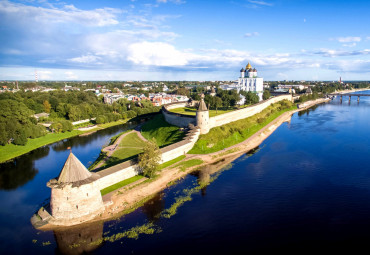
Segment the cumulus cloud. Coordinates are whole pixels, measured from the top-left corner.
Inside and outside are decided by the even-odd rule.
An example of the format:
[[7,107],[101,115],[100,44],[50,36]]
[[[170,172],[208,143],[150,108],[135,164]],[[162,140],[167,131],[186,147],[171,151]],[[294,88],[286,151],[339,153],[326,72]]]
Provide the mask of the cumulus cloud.
[[165,66],[185,66],[188,62],[185,54],[177,49],[173,46],[169,44],[160,42],[141,42],[139,43],[135,43],[129,46],[128,54],[127,59],[137,65],[142,65]]
[[77,76],[74,72],[70,71],[66,71],[65,74],[66,75],[65,78],[69,80],[74,80],[78,79],[78,74]]
[[41,80],[47,80],[52,79],[52,73],[51,71],[47,71],[41,70],[43,71],[36,71],[38,76],[38,79]]

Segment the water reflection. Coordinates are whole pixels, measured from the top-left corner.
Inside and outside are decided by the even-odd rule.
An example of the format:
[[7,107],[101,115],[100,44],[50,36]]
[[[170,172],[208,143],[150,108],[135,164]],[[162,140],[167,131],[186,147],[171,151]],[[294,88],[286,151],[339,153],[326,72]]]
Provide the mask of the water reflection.
[[22,156],[17,158],[12,161],[0,164],[0,190],[12,190],[16,189],[21,186],[22,186],[34,178],[38,172],[34,165],[34,160],[42,158],[49,154],[50,148],[47,146],[35,150],[31,152],[26,156]]
[[164,193],[162,190],[161,192],[157,193],[154,197],[145,203],[142,208],[142,212],[146,215],[149,222],[153,222],[154,223],[158,222],[161,216],[161,212],[165,209]]
[[54,230],[54,236],[57,243],[56,254],[82,254],[89,253],[101,246],[101,241],[103,234],[103,222],[86,225],[77,227]]

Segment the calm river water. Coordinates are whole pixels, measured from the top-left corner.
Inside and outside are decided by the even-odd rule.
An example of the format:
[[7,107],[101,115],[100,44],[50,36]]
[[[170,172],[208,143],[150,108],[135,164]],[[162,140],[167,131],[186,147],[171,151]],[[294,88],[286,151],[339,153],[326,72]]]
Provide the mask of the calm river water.
[[[342,103],[337,99],[304,112],[294,114],[290,123],[284,123],[252,153],[243,155],[226,168],[217,171],[211,167],[191,175],[157,195],[143,206],[130,214],[118,219],[65,230],[43,232],[33,229],[30,223],[30,217],[43,201],[51,195],[45,183],[58,175],[68,155],[67,147],[71,145],[75,155],[87,166],[95,160],[102,146],[114,135],[132,126],[115,127],[86,137],[74,138],[45,147],[19,158],[13,163],[0,165],[0,254],[38,253],[79,254],[84,252],[122,254],[225,254],[247,252],[254,254],[282,251],[286,253],[348,252],[353,253],[362,249],[368,250],[370,235],[370,132],[370,98],[361,97],[359,104],[354,96],[350,104],[346,96]],[[198,186],[210,180],[209,186]]]

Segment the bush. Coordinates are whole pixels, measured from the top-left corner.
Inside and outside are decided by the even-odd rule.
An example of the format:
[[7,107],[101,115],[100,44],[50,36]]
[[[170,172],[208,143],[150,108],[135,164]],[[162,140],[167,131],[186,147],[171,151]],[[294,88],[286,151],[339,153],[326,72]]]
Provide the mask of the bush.
[[73,130],[73,123],[72,125],[71,121],[65,120],[61,120],[60,122],[62,125],[62,132],[69,132]]
[[265,118],[258,118],[257,121],[257,123],[261,124],[262,123],[265,121]]
[[27,141],[26,133],[22,130],[17,130],[17,131],[14,137],[13,142],[16,145],[22,145],[22,146],[26,145]]
[[105,117],[106,116],[99,115],[101,116],[97,116],[96,119],[96,124],[104,124],[106,122]]
[[135,111],[131,110],[130,110],[128,111],[127,112],[127,117],[129,118],[133,118],[137,116],[137,113]]

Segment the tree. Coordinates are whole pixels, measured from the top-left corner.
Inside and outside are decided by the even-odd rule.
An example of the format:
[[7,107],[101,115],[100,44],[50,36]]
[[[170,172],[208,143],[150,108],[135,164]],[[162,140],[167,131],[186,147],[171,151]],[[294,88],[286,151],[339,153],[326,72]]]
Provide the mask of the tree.
[[270,91],[268,90],[264,90],[263,94],[262,98],[263,96],[263,100],[265,100],[269,99],[271,95],[270,96]]
[[219,108],[220,106],[221,108],[223,103],[221,98],[219,97],[215,97],[214,100],[214,105],[216,109],[216,114],[218,114],[218,108]]
[[46,99],[43,103],[44,110],[46,113],[50,113],[51,105]]
[[157,144],[156,143],[154,137],[153,140],[148,141],[145,146],[144,149],[143,153],[140,154],[138,158],[139,162],[138,164],[139,166],[143,171],[144,175],[150,178],[152,178],[158,170],[159,162],[161,158],[161,153]]

